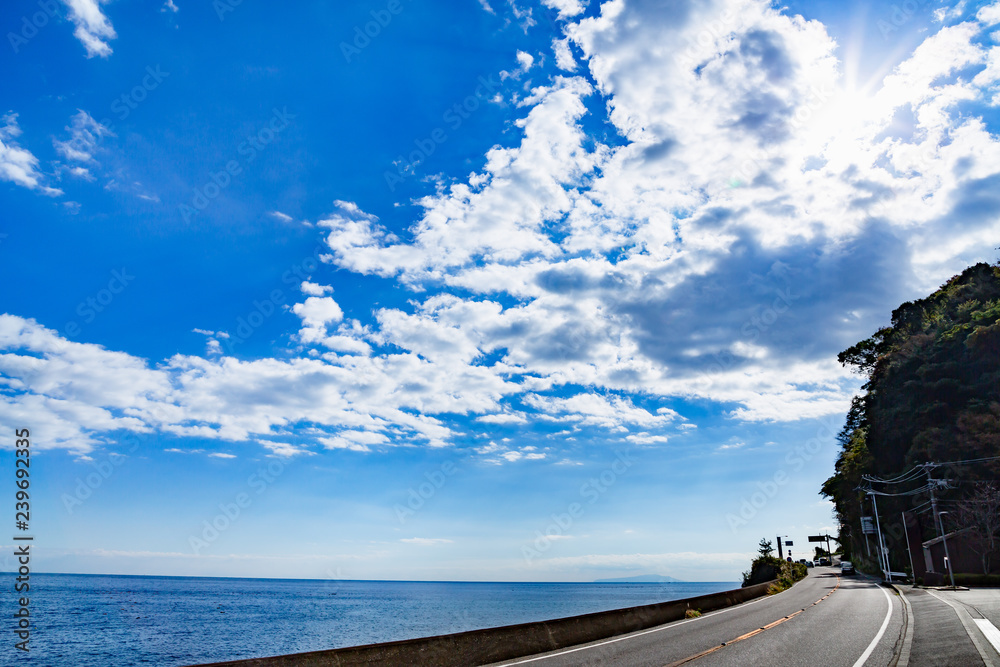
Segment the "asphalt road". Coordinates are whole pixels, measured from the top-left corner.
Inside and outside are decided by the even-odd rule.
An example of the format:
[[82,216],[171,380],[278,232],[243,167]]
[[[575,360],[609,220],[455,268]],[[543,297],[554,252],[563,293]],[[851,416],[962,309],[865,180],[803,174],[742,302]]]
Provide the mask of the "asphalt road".
[[656,666],[683,664],[698,667],[767,665],[824,667],[888,666],[901,642],[903,626],[903,604],[895,592],[861,576],[840,577],[839,568],[818,567],[810,570],[809,576],[785,592],[707,614],[699,618],[676,622],[634,633],[537,656],[516,659],[497,664],[542,667],[587,665]]

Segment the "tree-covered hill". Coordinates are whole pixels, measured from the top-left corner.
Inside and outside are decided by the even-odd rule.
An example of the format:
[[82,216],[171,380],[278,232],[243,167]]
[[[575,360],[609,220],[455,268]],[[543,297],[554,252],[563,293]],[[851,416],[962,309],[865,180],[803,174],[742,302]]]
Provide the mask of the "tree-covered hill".
[[[842,526],[842,543],[854,553],[863,545],[859,516],[872,514],[870,502],[863,507],[864,495],[857,490],[865,474],[889,479],[924,463],[988,458],[1000,455],[1000,267],[981,263],[964,270],[927,298],[903,304],[892,313],[892,324],[841,353],[837,359],[866,375],[865,394],[855,398],[839,438],[842,449],[835,465],[836,473],[823,484],[822,494],[832,499]],[[879,499],[879,512],[900,569],[905,558],[899,537],[900,511],[927,501],[926,493],[908,497]],[[943,491],[943,497],[959,500],[975,481],[1000,480],[1000,461],[950,467],[946,476],[953,481],[952,489]],[[919,480],[907,487],[892,488],[893,492],[915,487]]]

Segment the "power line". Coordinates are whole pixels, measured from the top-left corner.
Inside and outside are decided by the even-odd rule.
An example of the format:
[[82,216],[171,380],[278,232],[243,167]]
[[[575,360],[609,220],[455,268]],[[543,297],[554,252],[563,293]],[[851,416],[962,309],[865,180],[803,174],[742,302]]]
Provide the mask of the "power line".
[[1000,460],[1000,456],[995,456],[991,457],[986,457],[938,463],[926,463],[918,465],[894,478],[888,479],[881,479],[871,475],[862,475],[862,479],[869,482],[884,484],[899,484],[911,481],[924,473],[927,468],[935,468],[945,466],[965,465]]
[[862,479],[871,482],[884,483],[889,484],[902,483],[914,479],[919,475],[923,474],[923,470],[919,467],[918,467],[906,472],[895,478],[891,479],[879,479],[871,475],[862,475]]
[[984,462],[989,461],[1000,460],[1000,456],[996,456],[992,457],[986,457],[982,458],[948,462],[937,464],[933,464],[938,466],[949,465],[962,465],[966,464]]
[[930,484],[926,484],[923,486],[913,490],[897,493],[893,493],[878,491],[869,488],[866,492],[867,493],[880,496],[893,497],[910,496],[919,494],[927,491],[934,487]]

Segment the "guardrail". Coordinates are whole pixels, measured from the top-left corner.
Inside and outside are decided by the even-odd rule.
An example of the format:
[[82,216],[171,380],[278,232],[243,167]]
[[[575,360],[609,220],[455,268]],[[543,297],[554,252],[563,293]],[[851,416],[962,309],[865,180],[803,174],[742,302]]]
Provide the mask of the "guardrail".
[[679,600],[546,621],[527,623],[423,638],[270,657],[211,663],[199,667],[340,667],[387,664],[438,667],[462,667],[486,664],[560,649],[641,630],[683,619],[690,608],[706,612],[739,604],[764,595],[773,581],[748,587]]

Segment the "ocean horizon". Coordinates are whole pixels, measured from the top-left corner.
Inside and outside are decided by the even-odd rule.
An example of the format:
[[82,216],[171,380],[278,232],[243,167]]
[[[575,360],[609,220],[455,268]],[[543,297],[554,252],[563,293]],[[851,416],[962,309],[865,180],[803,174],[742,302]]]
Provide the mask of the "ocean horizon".
[[[32,603],[31,663],[114,667],[137,664],[182,665],[276,655],[392,641],[566,617],[698,596],[739,587],[738,582],[681,582],[633,583],[356,580],[32,573],[30,594]],[[6,618],[14,613],[14,600],[6,595],[0,604],[0,611]]]
[[[251,577],[229,576],[189,575],[155,575],[92,573],[52,572],[32,572],[32,575],[47,576],[112,577],[157,578],[174,579],[217,579],[283,581],[316,581],[389,582],[412,583],[507,583],[530,584],[579,584],[602,583],[637,583],[690,584],[727,583],[740,583],[738,582],[688,581],[680,580],[656,582],[643,581],[629,582],[620,582],[609,579],[600,579],[584,581],[548,582],[486,580],[469,580],[447,579],[438,580],[404,579],[326,579],[283,577]],[[16,575],[16,572],[0,570],[0,577],[7,575]]]

